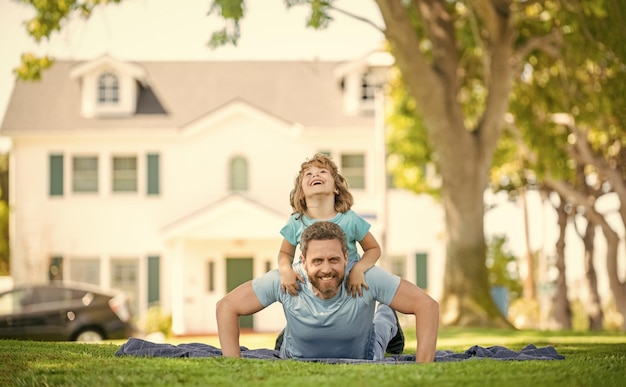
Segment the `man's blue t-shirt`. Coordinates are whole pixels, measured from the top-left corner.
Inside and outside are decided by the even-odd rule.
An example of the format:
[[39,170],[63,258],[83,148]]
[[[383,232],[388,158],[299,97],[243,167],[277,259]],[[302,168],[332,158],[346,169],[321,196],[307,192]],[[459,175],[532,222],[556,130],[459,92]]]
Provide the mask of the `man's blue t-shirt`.
[[[346,235],[346,239],[348,247],[348,258],[349,262],[355,262],[360,260],[360,256],[358,253],[356,243],[360,241],[366,236],[370,229],[370,224],[352,210],[349,210],[345,213],[339,213],[333,218],[328,221],[338,224],[342,229]],[[281,235],[293,246],[297,247],[300,243],[302,234],[305,229],[312,224],[318,221],[305,215],[295,214],[290,216],[287,224],[280,230]]]
[[373,319],[377,301],[386,304],[391,302],[399,286],[400,278],[375,266],[365,272],[365,278],[369,286],[369,290],[363,290],[363,297],[352,298],[345,289],[345,281],[340,287],[339,293],[331,299],[324,300],[314,295],[312,287],[301,264],[297,263],[294,267],[306,280],[298,296],[281,293],[280,276],[277,269],[253,280],[252,285],[255,293],[262,304],[266,307],[275,302],[282,303],[287,323],[284,334],[284,343],[280,353],[282,358],[336,358],[369,359],[372,355],[369,348],[370,338],[373,334]]

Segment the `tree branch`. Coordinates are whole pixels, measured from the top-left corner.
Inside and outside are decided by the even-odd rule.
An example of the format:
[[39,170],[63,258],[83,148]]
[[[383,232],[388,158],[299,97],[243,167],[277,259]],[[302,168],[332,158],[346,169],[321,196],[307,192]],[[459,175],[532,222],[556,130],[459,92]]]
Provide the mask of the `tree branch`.
[[447,8],[446,2],[441,0],[425,0],[421,1],[415,1],[412,3],[421,16],[427,38],[431,41],[433,57],[433,67],[437,72],[449,85],[447,88],[451,93],[448,97],[453,101],[456,97],[458,88],[457,79],[457,74],[459,63],[459,58],[455,35],[454,20]]
[[[502,118],[508,109],[508,103],[513,80],[513,69],[510,62],[513,48],[513,43],[516,32],[510,10],[511,4],[510,0],[481,0],[474,3],[478,15],[483,22],[487,31],[487,45],[489,60],[489,69],[488,76],[485,80],[485,86],[488,90],[485,108],[478,125],[480,141],[485,150],[484,157],[490,157],[491,151],[495,146],[503,126]],[[485,160],[489,165],[492,160]]]
[[[408,12],[402,0],[376,0],[385,24],[392,27],[386,28],[385,35],[389,43],[397,65],[401,72],[404,81],[411,94],[415,97],[421,110],[425,112],[424,117],[429,122],[429,112],[440,110],[444,107],[443,98],[443,86],[431,67],[425,55],[420,49],[420,40],[409,17]],[[438,122],[433,122],[432,127],[446,126]],[[442,112],[437,116],[445,118],[446,113]]]
[[616,192],[621,199],[622,203],[626,203],[626,183],[622,177],[621,172],[611,167],[605,158],[597,156],[591,147],[587,139],[586,133],[577,126],[573,117],[567,113],[557,113],[552,115],[552,121],[558,124],[562,124],[576,137],[575,146],[583,161],[588,164],[592,165],[604,174],[612,184]]
[[539,50],[543,52],[551,58],[556,58],[559,56],[562,42],[562,35],[558,29],[554,29],[548,34],[540,36],[533,36],[523,45],[518,48],[514,53],[515,65],[515,71],[516,73],[521,71],[521,66],[532,51]]
[[[329,3],[326,3],[329,9],[331,9],[337,12],[354,19],[362,22],[371,26],[377,30],[384,34],[385,32],[385,28],[381,27],[376,24],[371,20],[367,18],[360,16],[348,11],[341,8],[335,6]],[[312,0],[308,2],[312,4]]]

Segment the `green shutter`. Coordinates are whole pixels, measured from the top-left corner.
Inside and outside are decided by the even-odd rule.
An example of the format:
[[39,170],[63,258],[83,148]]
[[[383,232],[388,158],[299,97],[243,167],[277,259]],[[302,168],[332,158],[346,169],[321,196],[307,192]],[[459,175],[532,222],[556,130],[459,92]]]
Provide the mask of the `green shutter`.
[[160,301],[160,256],[149,256],[148,259],[148,303],[149,305]]
[[213,261],[209,261],[208,263],[207,272],[207,290],[212,293],[215,289],[215,265]]
[[417,253],[416,256],[416,285],[423,289],[428,289],[428,255],[425,253]]
[[147,154],[147,195],[158,195],[160,192],[160,174],[159,167],[160,169],[159,160],[159,154]]
[[63,196],[64,192],[63,188],[64,186],[64,166],[63,155],[49,155],[49,196]]

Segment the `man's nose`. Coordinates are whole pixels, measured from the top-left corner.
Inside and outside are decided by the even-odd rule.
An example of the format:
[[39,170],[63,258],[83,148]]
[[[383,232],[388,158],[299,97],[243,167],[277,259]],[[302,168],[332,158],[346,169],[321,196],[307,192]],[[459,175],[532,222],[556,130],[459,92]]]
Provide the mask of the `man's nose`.
[[320,267],[320,271],[324,273],[328,273],[332,271],[332,266],[330,262],[328,261],[323,261]]

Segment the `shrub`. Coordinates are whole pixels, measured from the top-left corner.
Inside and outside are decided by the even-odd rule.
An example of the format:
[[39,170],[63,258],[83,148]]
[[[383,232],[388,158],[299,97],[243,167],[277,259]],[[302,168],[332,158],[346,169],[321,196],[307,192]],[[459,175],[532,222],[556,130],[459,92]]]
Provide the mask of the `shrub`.
[[165,314],[160,306],[156,305],[149,308],[143,323],[143,328],[145,333],[148,334],[159,332],[163,333],[166,337],[170,336],[172,324],[172,319],[171,314]]

